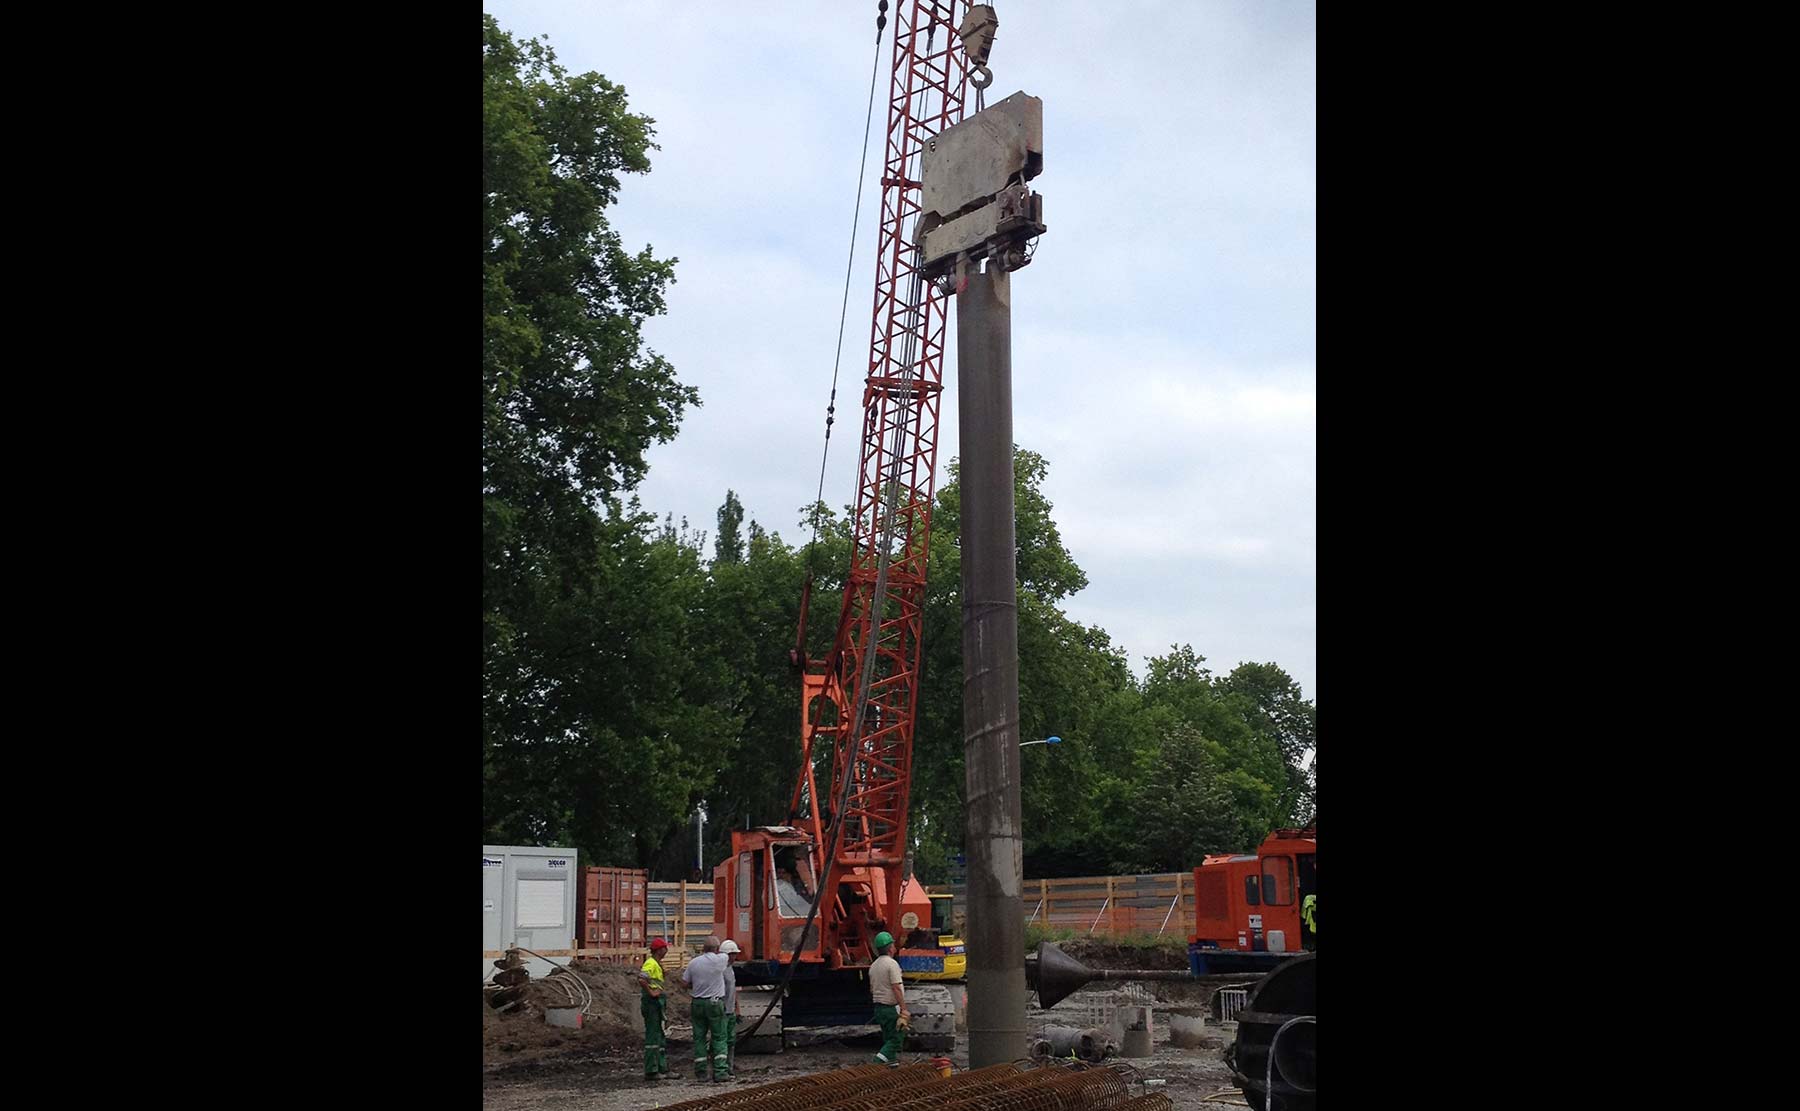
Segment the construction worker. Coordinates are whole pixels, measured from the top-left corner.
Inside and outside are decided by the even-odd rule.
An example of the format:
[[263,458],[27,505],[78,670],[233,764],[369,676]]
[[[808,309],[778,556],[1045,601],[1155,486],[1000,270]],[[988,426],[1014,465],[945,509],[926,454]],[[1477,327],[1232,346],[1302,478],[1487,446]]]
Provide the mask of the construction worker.
[[737,987],[735,979],[735,971],[731,966],[742,955],[739,947],[732,939],[727,939],[721,943],[720,952],[727,957],[727,992],[724,1009],[725,1015],[728,1073],[735,1074],[735,1034],[738,1021],[737,1006]]
[[692,990],[691,1018],[693,1029],[694,1073],[697,1080],[707,1079],[709,1060],[711,1067],[711,1079],[716,1082],[729,1079],[729,1058],[724,1006],[727,992],[727,981],[731,974],[728,957],[720,953],[720,941],[709,935],[703,944],[704,952],[686,965],[680,979]]
[[875,1020],[882,1030],[885,1040],[875,1056],[875,1062],[899,1068],[899,1054],[902,1043],[901,1026],[910,1022],[910,1014],[906,1007],[900,967],[893,955],[895,944],[891,934],[883,930],[875,936],[874,945],[879,955],[870,967],[869,980]]
[[650,953],[644,962],[638,975],[641,991],[640,1010],[644,1023],[644,1059],[646,1080],[655,1080],[668,1073],[663,1029],[665,1008],[663,996],[664,984],[664,972],[660,960],[668,948],[668,943],[661,937],[652,938],[649,947]]
[[778,907],[782,917],[797,918],[804,918],[810,909],[811,893],[803,890],[800,885],[797,872],[790,862],[779,867],[777,879]]
[[1306,895],[1302,902],[1301,916],[1308,932],[1316,937],[1316,893]]

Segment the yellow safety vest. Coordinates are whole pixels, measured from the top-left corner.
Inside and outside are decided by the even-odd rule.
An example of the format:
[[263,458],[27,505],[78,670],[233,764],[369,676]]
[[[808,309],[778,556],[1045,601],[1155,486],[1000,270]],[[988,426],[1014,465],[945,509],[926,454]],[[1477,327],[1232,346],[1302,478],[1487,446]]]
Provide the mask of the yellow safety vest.
[[1302,912],[1302,917],[1308,929],[1316,934],[1316,895],[1307,895],[1303,901]]
[[664,971],[654,957],[647,957],[641,969],[642,973],[649,978],[652,987],[660,991],[664,986]]

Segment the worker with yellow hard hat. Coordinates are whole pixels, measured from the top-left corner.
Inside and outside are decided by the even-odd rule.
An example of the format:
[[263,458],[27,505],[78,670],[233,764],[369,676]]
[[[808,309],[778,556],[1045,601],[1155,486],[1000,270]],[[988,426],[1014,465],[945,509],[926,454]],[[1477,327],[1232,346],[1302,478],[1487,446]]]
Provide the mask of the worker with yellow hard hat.
[[660,960],[668,948],[668,943],[662,937],[652,938],[649,947],[650,952],[643,964],[638,975],[641,991],[640,1012],[644,1022],[644,1063],[646,1080],[655,1080],[668,1073],[663,1030],[665,1003],[663,998],[664,984],[664,972]]

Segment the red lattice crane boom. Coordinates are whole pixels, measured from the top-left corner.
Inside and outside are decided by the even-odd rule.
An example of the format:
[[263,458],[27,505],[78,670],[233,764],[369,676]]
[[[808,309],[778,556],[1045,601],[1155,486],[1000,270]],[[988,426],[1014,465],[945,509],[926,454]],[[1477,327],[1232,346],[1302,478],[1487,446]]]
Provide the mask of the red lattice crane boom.
[[[854,501],[852,557],[836,634],[825,658],[805,660],[802,768],[793,799],[794,820],[806,823],[822,852],[838,829],[825,889],[851,868],[882,868],[887,908],[899,907],[922,652],[922,630],[948,307],[945,296],[920,273],[911,234],[921,211],[920,157],[931,138],[962,119],[972,63],[958,37],[959,18],[969,6],[959,0],[902,0],[895,12],[871,334],[863,398],[858,479]],[[831,783],[815,783],[812,754],[822,745],[832,746]],[[866,700],[861,731],[849,728],[859,700]]]
[[[882,929],[894,933],[904,959],[942,959],[926,893],[904,877],[913,747],[921,674],[923,619],[948,315],[946,293],[920,269],[921,159],[936,137],[963,120],[969,85],[984,89],[992,79],[984,64],[997,20],[991,7],[958,0],[898,0],[893,20],[871,333],[866,355],[857,484],[852,507],[852,554],[831,648],[819,659],[806,655],[807,582],[793,662],[802,673],[802,756],[786,824],[732,832],[732,856],[714,870],[714,930],[744,948],[738,981],[767,1000],[739,1037],[778,1045],[784,1025],[840,1025],[867,1022],[869,993],[860,973],[874,960],[873,939]],[[955,1006],[941,985],[908,987],[913,1041],[925,1049],[948,1050],[954,1043]],[[832,754],[829,780],[813,771],[827,749]]]

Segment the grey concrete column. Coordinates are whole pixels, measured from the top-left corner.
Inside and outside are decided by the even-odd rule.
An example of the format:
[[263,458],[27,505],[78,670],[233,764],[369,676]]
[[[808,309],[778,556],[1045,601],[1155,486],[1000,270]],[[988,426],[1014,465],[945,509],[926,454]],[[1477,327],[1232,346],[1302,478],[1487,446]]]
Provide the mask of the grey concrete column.
[[968,1025],[972,1068],[1013,1061],[1026,1053],[1021,816],[1010,328],[1010,275],[1004,272],[972,274],[957,300],[964,746],[966,799]]

